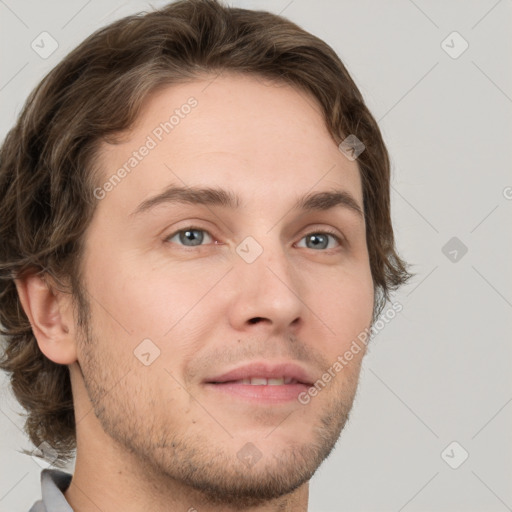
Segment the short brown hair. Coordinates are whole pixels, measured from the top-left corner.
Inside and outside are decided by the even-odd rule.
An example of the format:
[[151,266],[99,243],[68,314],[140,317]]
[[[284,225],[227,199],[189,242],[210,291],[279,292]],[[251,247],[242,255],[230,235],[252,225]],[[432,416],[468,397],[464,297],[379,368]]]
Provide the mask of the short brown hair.
[[193,80],[201,75],[230,71],[250,74],[291,84],[313,95],[321,105],[326,124],[337,144],[353,133],[367,147],[357,160],[361,174],[370,265],[375,288],[374,319],[381,312],[391,292],[411,277],[395,249],[390,212],[390,161],[378,125],[365,105],[361,94],[343,64],[330,46],[286,19],[267,12],[226,7],[214,0],[181,0],[153,12],[129,16],[95,32],[64,58],[41,82],[29,96],[16,124],[8,134],[0,150],[0,321],[5,339],[5,348],[0,367],[11,374],[11,384],[16,398],[27,411],[25,430],[36,447],[46,440],[58,453],[60,462],[70,460],[76,445],[74,412],[68,366],[51,362],[40,350],[18,296],[14,279],[30,273],[66,280],[74,297],[80,296],[80,270],[83,236],[98,203],[92,194],[95,185],[94,160],[101,141],[115,141],[115,136],[130,128],[140,113],[142,102],[158,87]]

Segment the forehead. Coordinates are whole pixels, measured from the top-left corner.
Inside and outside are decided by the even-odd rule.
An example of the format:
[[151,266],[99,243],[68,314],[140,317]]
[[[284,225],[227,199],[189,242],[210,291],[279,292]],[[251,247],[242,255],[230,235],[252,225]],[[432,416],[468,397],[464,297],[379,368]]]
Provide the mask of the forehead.
[[216,186],[228,184],[247,197],[259,195],[284,197],[287,189],[294,197],[318,186],[322,188],[342,187],[349,190],[362,203],[358,163],[349,160],[340,152],[327,127],[320,105],[311,95],[287,84],[273,82],[249,75],[223,73],[192,82],[163,87],[149,96],[143,104],[139,117],[120,145],[102,144],[98,159],[103,176],[101,182],[105,182],[121,168],[125,168],[122,180],[108,195],[107,200],[133,204],[173,183],[180,186],[197,185]]

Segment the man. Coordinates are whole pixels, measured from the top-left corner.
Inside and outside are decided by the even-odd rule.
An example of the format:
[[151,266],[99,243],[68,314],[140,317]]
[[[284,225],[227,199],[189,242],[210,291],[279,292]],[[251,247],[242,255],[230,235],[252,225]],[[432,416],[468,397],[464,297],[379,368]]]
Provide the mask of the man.
[[[390,293],[410,276],[395,250],[389,208],[389,160],[380,132],[347,71],[329,46],[283,18],[267,13],[226,7],[212,0],[188,0],[145,15],[125,18],[95,33],[64,59],[37,87],[1,150],[0,187],[1,196],[1,321],[7,342],[1,368],[10,372],[15,395],[28,412],[27,431],[40,452],[56,466],[77,454],[74,475],[51,468],[42,472],[42,498],[31,511],[168,511],[307,510],[309,480],[335,445],[351,410],[369,331]],[[350,359],[339,359],[359,339]]]

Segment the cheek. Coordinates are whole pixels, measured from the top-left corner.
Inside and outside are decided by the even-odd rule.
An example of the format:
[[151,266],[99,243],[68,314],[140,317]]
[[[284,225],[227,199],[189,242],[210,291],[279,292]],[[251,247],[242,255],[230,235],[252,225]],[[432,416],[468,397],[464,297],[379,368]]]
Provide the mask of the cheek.
[[[145,258],[131,259],[127,256],[118,259],[106,258],[90,272],[91,293],[99,304],[95,304],[95,323],[102,334],[108,334],[108,339],[125,339],[133,348],[145,338],[153,340],[158,346],[163,348],[172,342],[173,348],[185,347],[211,324],[211,317],[219,318],[218,310],[220,306],[219,297],[214,295],[221,289],[220,280],[229,268],[222,265],[207,268],[199,260],[195,263],[189,262],[185,265],[162,263],[156,265]],[[206,312],[204,304],[208,304],[209,308]]]
[[324,325],[329,342],[326,348],[332,357],[344,352],[359,335],[370,327],[372,317],[374,301],[374,289],[370,271],[369,270],[348,276],[347,274],[326,280],[323,287],[324,293],[313,294],[311,304],[316,304],[310,308],[318,315]]

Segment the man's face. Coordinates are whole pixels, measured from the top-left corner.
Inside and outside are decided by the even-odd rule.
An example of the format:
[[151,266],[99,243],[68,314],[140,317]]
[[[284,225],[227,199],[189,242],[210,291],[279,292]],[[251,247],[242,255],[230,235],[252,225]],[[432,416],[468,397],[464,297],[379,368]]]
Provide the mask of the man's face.
[[[87,391],[102,429],[136,462],[128,471],[137,472],[139,466],[204,492],[213,499],[231,496],[232,501],[277,497],[307,482],[335,443],[348,417],[355,394],[363,349],[305,406],[297,397],[325,373],[371,322],[374,290],[370,271],[363,216],[343,204],[310,203],[308,209],[294,207],[305,195],[337,191],[352,195],[362,210],[362,189],[357,164],[343,155],[329,134],[318,106],[310,96],[284,84],[277,86],[252,77],[223,74],[212,82],[202,81],[164,88],[150,98],[128,139],[119,145],[103,145],[99,158],[103,176],[100,187],[144,145],[149,148],[129,172],[103,195],[86,235],[83,282],[91,314],[87,338],[78,345],[78,359]],[[170,187],[223,189],[239,200],[238,208],[211,200],[206,204],[171,201],[144,202]],[[168,134],[160,126],[178,109],[177,118]],[[224,375],[242,367],[241,374]]]

